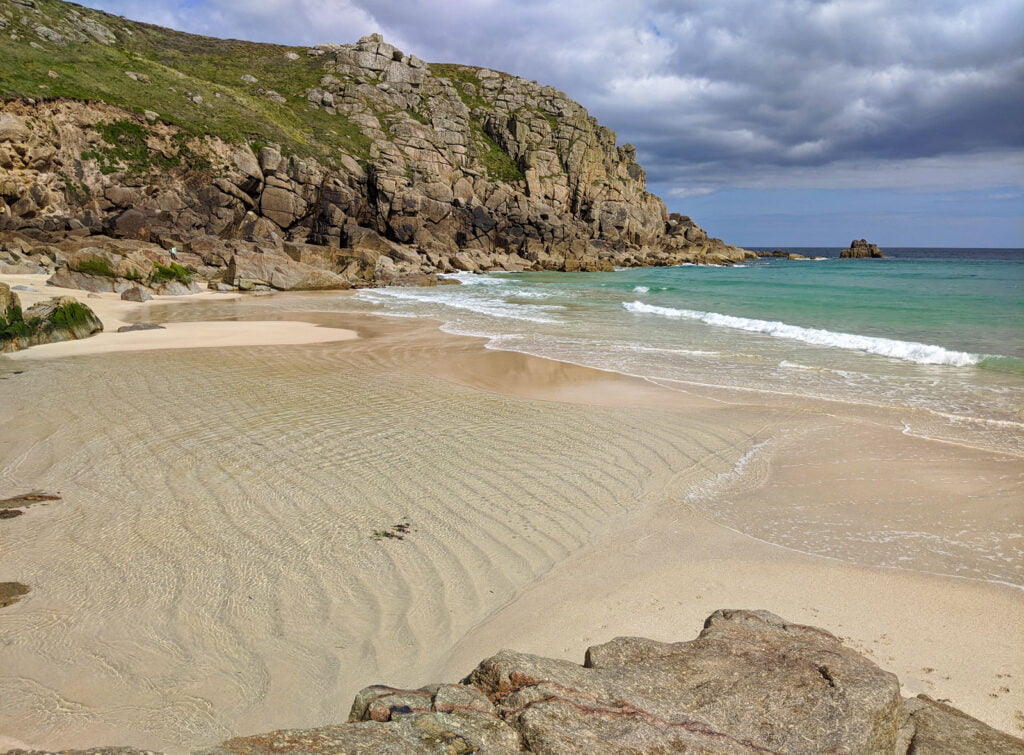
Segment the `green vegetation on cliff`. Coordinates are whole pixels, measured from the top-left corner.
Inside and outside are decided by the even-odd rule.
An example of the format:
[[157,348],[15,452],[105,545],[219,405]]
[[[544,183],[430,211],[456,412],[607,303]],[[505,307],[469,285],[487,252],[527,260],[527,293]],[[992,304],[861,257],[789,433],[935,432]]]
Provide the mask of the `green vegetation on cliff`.
[[[317,256],[317,264],[333,274],[352,274],[359,285],[452,270],[542,269],[607,271],[619,266],[739,261],[744,253],[711,238],[690,220],[668,213],[663,203],[645,190],[646,177],[632,150],[562,91],[505,73],[459,64],[429,64],[371,34],[349,44],[326,43],[304,48],[207,38],[134,22],[56,0],[0,0],[0,100],[6,99],[0,133],[0,161],[17,175],[0,184],[0,231],[87,232],[180,247],[198,235],[224,240],[287,242],[343,249],[365,244],[386,259],[369,272]],[[192,268],[226,265],[232,254],[209,242]],[[186,282],[184,274],[169,267],[157,273],[166,281]],[[81,271],[111,277],[107,268]],[[310,285],[308,274],[292,278]],[[383,239],[368,242],[367,230]]]
[[[196,136],[213,135],[232,143],[279,143],[295,154],[328,159],[337,149],[365,158],[369,141],[343,117],[332,117],[309,106],[303,92],[322,75],[320,61],[301,48],[203,37],[127,20],[56,0],[31,0],[30,6],[0,0],[0,98],[66,98],[111,103],[142,115],[146,110]],[[141,133],[135,133],[117,147],[137,158]],[[112,170],[114,161],[101,162]]]

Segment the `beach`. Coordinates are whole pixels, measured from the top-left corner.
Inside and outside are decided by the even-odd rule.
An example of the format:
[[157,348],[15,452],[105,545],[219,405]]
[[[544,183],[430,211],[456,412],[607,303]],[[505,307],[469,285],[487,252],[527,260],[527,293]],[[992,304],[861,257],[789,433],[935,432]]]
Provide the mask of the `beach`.
[[[467,674],[478,661],[504,647],[581,662],[586,647],[626,634],[678,642],[692,637],[715,608],[764,609],[832,632],[901,678],[905,695],[929,694],[1014,735],[1024,731],[1024,658],[1017,635],[1024,622],[1024,597],[1018,583],[1022,460],[999,436],[958,426],[928,435],[928,419],[907,430],[907,410],[818,395],[643,378],[494,347],[494,339],[444,332],[435,318],[375,316],[354,296],[335,293],[240,297],[209,294],[137,305],[73,292],[104,320],[105,334],[83,341],[34,348],[0,360],[0,497],[40,489],[63,497],[1,524],[0,578],[31,585],[29,596],[0,612],[0,745],[48,749],[123,744],[179,753],[241,734],[342,722],[356,690],[373,683],[412,687]],[[167,323],[166,331],[112,332],[136,320]],[[24,276],[4,276],[48,296],[60,293]]]

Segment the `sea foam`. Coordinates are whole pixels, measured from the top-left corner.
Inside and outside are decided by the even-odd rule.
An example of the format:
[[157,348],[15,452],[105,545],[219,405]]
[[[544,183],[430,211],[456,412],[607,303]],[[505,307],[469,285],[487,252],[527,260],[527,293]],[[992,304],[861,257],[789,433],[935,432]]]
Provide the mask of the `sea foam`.
[[935,345],[837,332],[821,329],[801,327],[780,322],[746,318],[716,313],[657,306],[638,301],[623,303],[623,307],[630,312],[656,315],[669,318],[696,320],[711,325],[725,327],[766,334],[775,337],[791,339],[814,345],[860,351],[922,364],[961,366],[975,365],[983,358],[979,355],[947,349]]
[[[379,297],[429,304],[436,304],[460,310],[464,310],[502,319],[520,320],[541,323],[552,323],[558,321],[539,313],[563,309],[561,305],[522,305],[506,302],[502,299],[488,298],[461,292],[435,291],[425,294],[414,293],[408,289],[381,288],[373,290],[373,294],[369,294],[370,298]],[[366,296],[364,292],[359,293]]]

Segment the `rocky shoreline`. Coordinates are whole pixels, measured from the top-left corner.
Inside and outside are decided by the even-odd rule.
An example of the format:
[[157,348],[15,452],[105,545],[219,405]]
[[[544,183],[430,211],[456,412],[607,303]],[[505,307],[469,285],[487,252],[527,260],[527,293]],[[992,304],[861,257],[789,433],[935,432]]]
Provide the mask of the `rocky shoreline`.
[[[940,701],[924,696],[902,699],[898,679],[820,628],[790,623],[767,611],[719,610],[710,615],[697,639],[673,644],[625,636],[588,649],[583,665],[505,650],[485,660],[459,684],[433,684],[413,690],[371,685],[357,694],[346,723],[305,730],[285,730],[231,739],[211,748],[196,750],[203,755],[259,755],[265,753],[566,753],[885,753],[1010,755],[1024,753],[1024,741],[1004,734]],[[143,753],[128,747],[63,751],[67,753]],[[42,755],[39,750],[10,750],[7,755]]]

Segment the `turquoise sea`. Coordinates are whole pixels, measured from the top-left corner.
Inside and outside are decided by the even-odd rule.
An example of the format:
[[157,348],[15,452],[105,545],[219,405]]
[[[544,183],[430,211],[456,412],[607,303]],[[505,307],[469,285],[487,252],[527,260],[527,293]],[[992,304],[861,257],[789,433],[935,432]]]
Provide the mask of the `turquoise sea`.
[[489,348],[513,350],[647,378],[670,387],[712,386],[908,409],[909,431],[950,437],[974,445],[1021,451],[1024,440],[1024,249],[885,249],[888,259],[841,260],[837,248],[788,248],[816,260],[763,259],[732,267],[695,266],[631,269],[608,273],[510,273],[455,276],[463,285],[365,290],[355,297],[358,308],[383,314],[437,318],[448,332],[487,337]]

